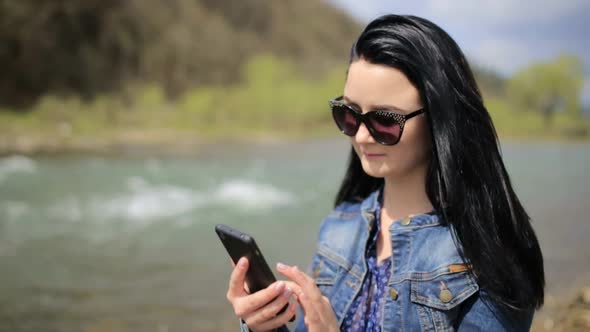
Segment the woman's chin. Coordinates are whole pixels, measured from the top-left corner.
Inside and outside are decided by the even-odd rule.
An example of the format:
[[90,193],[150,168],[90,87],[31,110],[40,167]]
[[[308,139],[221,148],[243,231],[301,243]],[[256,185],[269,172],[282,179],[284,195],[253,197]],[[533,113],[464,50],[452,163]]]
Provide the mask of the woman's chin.
[[377,178],[381,178],[385,177],[391,173],[391,169],[390,169],[381,163],[369,162],[364,162],[363,160],[362,165],[363,169],[369,176]]

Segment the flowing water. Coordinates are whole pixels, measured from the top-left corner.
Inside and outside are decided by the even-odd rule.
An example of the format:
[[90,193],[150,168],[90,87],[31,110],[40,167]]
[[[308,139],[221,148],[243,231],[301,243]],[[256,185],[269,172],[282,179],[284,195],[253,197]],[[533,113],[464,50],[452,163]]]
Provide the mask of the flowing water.
[[[278,261],[305,266],[313,253],[318,225],[331,209],[334,196],[342,176],[349,149],[344,139],[275,144],[212,146],[194,156],[179,158],[133,157],[126,158],[77,156],[39,157],[8,156],[0,159],[0,331],[237,331],[237,321],[224,297],[231,268],[228,257],[213,231],[216,223],[228,224],[253,235],[272,267]],[[548,295],[556,297],[565,296],[588,279],[590,271],[590,225],[586,210],[590,203],[590,145],[557,143],[504,142],[503,149],[506,164],[519,197],[531,215],[545,258]]]

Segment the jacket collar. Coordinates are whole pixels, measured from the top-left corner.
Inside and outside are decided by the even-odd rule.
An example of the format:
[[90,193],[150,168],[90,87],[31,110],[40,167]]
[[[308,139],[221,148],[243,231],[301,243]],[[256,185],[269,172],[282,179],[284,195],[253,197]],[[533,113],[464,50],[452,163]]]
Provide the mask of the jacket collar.
[[[360,207],[362,218],[367,224],[368,229],[370,230],[374,227],[375,219],[379,214],[377,210],[381,208],[381,205],[383,193],[383,184],[378,189],[369,194],[362,202]],[[401,218],[393,222],[390,228],[411,228],[437,225],[442,223],[438,211],[432,211],[427,213],[422,213]],[[409,222],[403,220],[407,218],[411,218]]]

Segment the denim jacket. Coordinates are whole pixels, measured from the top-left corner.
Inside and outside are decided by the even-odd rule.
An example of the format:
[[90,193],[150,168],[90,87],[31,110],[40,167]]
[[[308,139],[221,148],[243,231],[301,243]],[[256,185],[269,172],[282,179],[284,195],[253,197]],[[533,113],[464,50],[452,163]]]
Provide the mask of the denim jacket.
[[[487,297],[484,289],[480,289],[476,281],[468,272],[469,265],[460,258],[458,249],[451,236],[449,226],[436,214],[422,214],[397,220],[390,225],[392,271],[383,310],[382,331],[529,331],[535,310],[507,319],[501,315],[492,301],[484,301]],[[307,272],[314,278],[319,289],[330,301],[339,324],[341,324],[350,306],[360,289],[367,270],[365,259],[365,247],[377,212],[379,189],[359,203],[345,202],[336,207],[321,224],[317,248]],[[301,310],[299,309],[295,332],[307,331]],[[249,329],[242,323],[242,332]]]

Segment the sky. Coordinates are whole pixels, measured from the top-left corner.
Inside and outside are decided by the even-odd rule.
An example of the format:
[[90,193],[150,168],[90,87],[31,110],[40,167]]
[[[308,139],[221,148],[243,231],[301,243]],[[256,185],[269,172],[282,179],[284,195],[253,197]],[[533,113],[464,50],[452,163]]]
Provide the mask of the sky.
[[485,1],[463,0],[416,0],[412,1],[390,0],[327,0],[346,11],[362,23],[366,23],[383,14],[410,14],[425,18],[440,26],[453,37],[471,61],[485,67],[493,69],[506,76],[533,62],[549,61],[561,53],[569,53],[581,58],[584,65],[585,82],[582,94],[582,102],[586,107],[590,106],[590,0],[503,0]]

